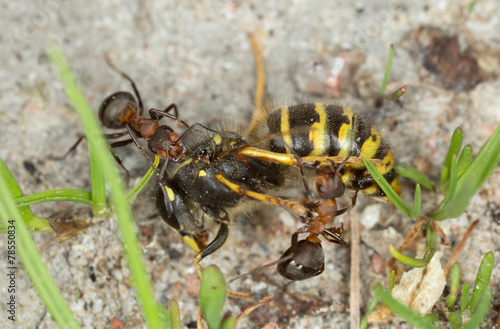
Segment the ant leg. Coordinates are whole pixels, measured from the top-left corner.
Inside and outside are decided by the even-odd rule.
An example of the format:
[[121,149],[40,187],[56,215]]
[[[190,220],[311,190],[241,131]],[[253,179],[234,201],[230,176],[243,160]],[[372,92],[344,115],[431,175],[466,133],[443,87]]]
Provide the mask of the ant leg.
[[[166,110],[160,110],[152,108],[148,111],[152,119],[159,120],[161,116],[162,117],[166,117],[170,119],[175,121],[176,123],[180,123],[179,122],[187,128],[189,128],[189,125],[184,121],[178,117],[177,112],[177,108],[175,104],[171,104]],[[168,113],[171,107],[175,107],[175,115]]]
[[111,60],[108,55],[105,55],[105,60],[110,67],[118,73],[124,78],[130,82],[138,101],[139,107],[139,113],[142,117],[143,111],[143,103],[139,92],[134,81],[125,73],[117,68],[111,61]]
[[143,146],[139,143],[138,138],[136,134],[132,128],[127,124],[126,126],[130,135],[132,138],[132,140],[135,144],[140,150],[143,155],[147,158],[153,168],[158,172],[158,168],[155,166],[153,161],[149,155],[146,152]]
[[133,140],[132,139],[128,139],[126,140],[115,142],[111,144],[110,143],[110,148],[113,148],[125,146],[133,142]]
[[348,207],[341,209],[337,211],[336,216],[337,216],[341,215],[345,213],[354,207],[356,203],[358,191],[356,191],[352,198],[351,196],[351,201],[352,203]]
[[168,106],[168,107],[163,110],[163,112],[167,113],[171,110],[173,109],[174,111],[174,115],[177,117],[179,117],[177,105],[174,103],[173,103]]
[[76,150],[76,149],[83,139],[87,139],[85,135],[81,135],[77,140],[75,143],[64,155],[60,156],[50,156],[51,159],[59,161],[63,160],[71,153]]
[[343,245],[347,245],[346,241],[342,239],[343,231],[343,223],[342,226],[339,228],[332,227],[324,230],[322,234],[325,238],[327,241]]
[[108,139],[115,139],[124,136],[128,134],[128,132],[129,131],[125,130],[124,131],[116,133],[114,133],[104,134],[104,138],[105,137]]

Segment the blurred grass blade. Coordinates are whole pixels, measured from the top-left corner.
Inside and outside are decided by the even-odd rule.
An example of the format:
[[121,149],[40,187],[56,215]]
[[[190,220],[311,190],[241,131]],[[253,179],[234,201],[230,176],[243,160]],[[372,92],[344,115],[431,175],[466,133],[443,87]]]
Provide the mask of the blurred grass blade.
[[436,251],[438,234],[432,229],[432,225],[428,222],[426,233],[426,252],[423,258],[421,259],[412,258],[403,254],[398,251],[389,243],[389,248],[390,252],[394,258],[406,265],[414,267],[425,267],[429,263]]
[[28,205],[46,202],[64,201],[68,201],[77,202],[93,206],[96,204],[92,201],[92,196],[90,192],[84,190],[74,189],[61,189],[59,190],[54,190],[44,191],[21,197],[15,199],[16,205],[19,207],[27,206]]
[[[153,175],[156,171],[152,166],[148,171],[134,187],[127,193],[126,197],[127,203],[130,203],[142,190],[147,184]],[[154,165],[157,169],[160,159],[156,154],[155,156]]]
[[424,318],[430,322],[433,323],[439,321],[439,316],[437,314],[433,313],[429,313],[425,315],[424,314]]
[[365,159],[362,159],[367,169],[370,173],[376,182],[379,186],[398,209],[406,216],[411,217],[412,210],[400,197],[388,183],[385,179],[371,162]]
[[[24,206],[19,206],[18,210],[27,227],[32,231],[53,232],[53,231],[46,219],[36,216],[32,212],[31,208],[27,205],[22,205]],[[14,176],[4,162],[0,160],[0,176],[2,176],[10,194],[14,198],[20,198],[24,197],[24,195]],[[8,218],[3,218],[4,222]],[[0,218],[0,224],[2,221]]]
[[463,213],[470,200],[478,191],[497,166],[500,161],[500,124],[496,129],[492,136],[481,149],[475,159],[460,178],[457,183],[455,195],[446,205],[433,214],[434,220],[442,220],[450,218],[455,218]]
[[414,218],[418,218],[420,217],[421,207],[421,191],[420,186],[421,185],[417,184],[415,190],[414,202],[411,217]]
[[161,305],[156,305],[158,313],[161,323],[161,328],[166,329],[179,329],[182,327],[174,327],[173,324],[173,316],[170,311],[169,311],[164,307]]
[[395,167],[394,169],[397,174],[401,176],[406,177],[420,184],[424,187],[430,190],[433,190],[434,188],[433,184],[425,174],[419,171],[414,167],[408,164],[404,163],[396,163]]
[[393,269],[390,274],[389,283],[389,290],[388,288],[389,293],[392,293],[393,287],[394,289],[395,277],[395,272]]
[[[66,92],[73,102],[77,111],[80,115],[84,125],[91,152],[91,168],[97,168],[92,175],[92,193],[94,201],[99,204],[105,201],[104,188],[105,183],[102,171],[106,174],[109,183],[113,206],[118,219],[118,226],[120,230],[123,247],[132,278],[136,285],[138,295],[146,324],[150,328],[161,328],[159,317],[150,286],[149,276],[146,272],[139,243],[137,239],[137,229],[134,223],[132,215],[125,198],[125,187],[116,169],[116,164],[109,151],[109,147],[91,110],[87,103],[85,98],[67,61],[57,45],[53,44],[48,47],[47,52],[52,62],[57,68],[61,75]],[[99,187],[93,188],[96,183]],[[102,210],[106,210],[105,206]]]
[[481,297],[485,292],[488,288],[491,277],[494,264],[494,256],[492,251],[486,253],[483,258],[479,267],[475,282],[473,291],[472,295],[470,299],[469,308],[472,313],[475,311]]
[[384,79],[379,92],[380,96],[384,96],[388,82],[388,81],[392,67],[392,64],[394,52],[394,48],[393,44],[390,45],[388,61],[386,68],[386,71],[384,77]]
[[396,90],[396,91],[392,93],[392,98],[395,100],[397,100],[402,97],[407,90],[407,85],[404,85]]
[[412,310],[402,303],[396,299],[392,297],[389,293],[385,291],[379,286],[374,289],[376,294],[385,305],[395,314],[406,320],[409,323],[421,329],[440,329],[416,312]]
[[180,329],[182,328],[180,316],[180,309],[178,304],[176,300],[172,300],[170,303],[170,312],[172,319],[172,328],[175,329]]
[[463,322],[462,317],[459,313],[455,312],[450,312],[448,315],[448,320],[450,324],[450,328],[453,329],[461,329],[463,325]]
[[203,318],[211,329],[219,329],[221,325],[222,313],[222,308],[226,299],[227,290],[225,280],[222,273],[218,267],[214,265],[211,265],[203,270],[201,279],[200,294],[200,307]]
[[458,160],[458,171],[457,169],[458,174],[458,178],[459,178],[463,175],[470,164],[473,156],[473,150],[472,146],[468,144],[463,149]]
[[[379,298],[375,293],[374,296],[369,306],[368,310],[366,314],[363,318],[360,324],[360,329],[365,329],[367,326],[368,322],[368,318],[370,314],[374,311],[378,303],[379,299]],[[394,273],[394,271],[392,271],[391,274]]]
[[455,304],[457,295],[458,295],[461,273],[459,263],[455,262],[452,267],[450,273],[450,296],[446,299],[446,303],[449,308],[453,308]]
[[[47,47],[47,52],[53,64],[57,69],[62,80],[64,88],[82,122],[88,142],[90,160],[91,180],[91,186],[92,200],[96,203],[92,208],[95,215],[103,215],[107,211],[105,188],[104,165],[103,160],[110,155],[101,154],[99,149],[108,145],[102,136],[102,132],[96,122],[93,113],[90,109],[84,96],[80,89],[76,78],[65,57],[56,45],[52,44]],[[109,147],[107,151],[109,154]]]
[[[0,193],[1,197],[0,208],[0,217],[9,229],[14,231],[13,235],[9,232],[8,241],[14,241],[17,253],[30,279],[55,322],[62,328],[81,328],[78,324],[50,275],[42,260],[37,248],[28,231],[26,224],[14,202],[13,197],[9,188],[13,187],[12,182],[7,182],[4,171],[0,177]],[[7,269],[5,270],[18,272],[20,270],[15,260],[10,263],[6,261]],[[24,216],[30,216],[24,209]],[[17,192],[14,187],[13,192]],[[13,224],[13,228],[8,226]],[[8,307],[4,304],[4,308]],[[10,269],[11,265],[14,268]]]
[[461,127],[458,127],[453,133],[451,140],[450,146],[444,162],[443,167],[441,174],[439,185],[441,192],[443,193],[442,189],[448,180],[450,173],[450,168],[453,155],[457,157],[460,151],[463,139],[463,131]]
[[458,178],[458,171],[456,159],[456,155],[453,155],[450,164],[450,170],[449,181],[448,179],[449,185],[448,192],[445,197],[441,204],[443,206],[445,205],[454,197],[456,189]]
[[470,286],[470,284],[468,283],[464,283],[462,287],[461,299],[460,308],[460,313],[462,313],[463,314],[467,308],[469,304]]
[[490,310],[491,306],[490,304],[491,298],[491,293],[489,289],[486,289],[482,295],[482,297],[476,310],[472,315],[469,321],[464,327],[464,329],[473,329],[480,328],[483,321],[486,316]]

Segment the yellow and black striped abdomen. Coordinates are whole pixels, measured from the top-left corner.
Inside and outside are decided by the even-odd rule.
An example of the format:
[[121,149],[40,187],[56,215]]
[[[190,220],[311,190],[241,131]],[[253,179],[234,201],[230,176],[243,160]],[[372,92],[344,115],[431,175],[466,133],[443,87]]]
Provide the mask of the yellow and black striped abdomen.
[[[290,153],[290,146],[300,157],[311,156],[340,156],[345,157],[349,155],[369,159],[381,159],[386,167],[378,167],[379,170],[399,194],[400,189],[398,176],[393,171],[395,160],[393,153],[383,139],[377,128],[363,117],[348,108],[336,105],[329,105],[318,103],[310,103],[280,108],[270,113],[267,118],[267,123],[270,134],[278,134],[282,137],[270,139],[270,151],[281,153]],[[367,194],[383,195],[383,193],[371,178],[367,179],[366,169],[362,163],[349,163],[345,168],[343,176],[344,181],[348,187],[360,190]]]

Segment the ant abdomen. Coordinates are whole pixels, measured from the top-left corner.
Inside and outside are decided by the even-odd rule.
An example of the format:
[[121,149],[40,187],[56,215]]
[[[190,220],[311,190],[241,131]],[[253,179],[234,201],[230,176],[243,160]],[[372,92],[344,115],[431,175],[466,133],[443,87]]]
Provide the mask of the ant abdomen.
[[102,103],[99,109],[99,118],[105,127],[114,129],[123,128],[127,121],[127,117],[136,114],[137,110],[137,102],[133,96],[127,92],[121,91],[112,94],[105,99]]
[[292,237],[292,246],[280,257],[280,261],[277,266],[277,269],[280,274],[287,279],[295,281],[304,280],[321,274],[324,270],[324,263],[325,259],[320,239],[315,238],[319,241],[315,242],[308,238],[303,240],[297,241],[298,234],[296,232]]

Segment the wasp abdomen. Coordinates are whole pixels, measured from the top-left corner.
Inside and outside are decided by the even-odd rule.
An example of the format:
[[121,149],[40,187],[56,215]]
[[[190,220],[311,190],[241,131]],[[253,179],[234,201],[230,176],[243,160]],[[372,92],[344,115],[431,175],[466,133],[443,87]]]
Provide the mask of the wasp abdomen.
[[[272,152],[291,154],[290,147],[299,156],[323,156],[360,157],[368,159],[379,159],[383,161],[385,166],[377,168],[399,193],[399,180],[393,170],[395,159],[393,154],[388,145],[384,142],[378,129],[367,120],[347,107],[317,103],[310,103],[280,108],[268,114],[267,123],[270,134],[277,134],[281,137],[271,139],[269,147]],[[352,188],[361,190],[365,193],[383,195],[383,193],[373,181],[363,181],[363,174],[367,171],[362,163],[348,163],[346,167],[343,179],[346,184]]]

